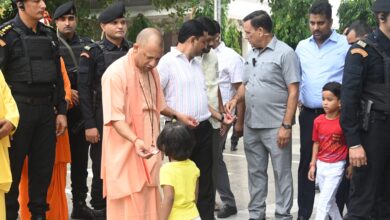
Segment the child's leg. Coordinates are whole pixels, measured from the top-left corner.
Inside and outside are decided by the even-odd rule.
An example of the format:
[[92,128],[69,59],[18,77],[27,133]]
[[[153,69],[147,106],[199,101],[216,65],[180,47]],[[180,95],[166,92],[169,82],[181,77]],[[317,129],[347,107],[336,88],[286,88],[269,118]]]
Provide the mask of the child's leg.
[[338,210],[335,198],[336,193],[342,177],[345,161],[342,161],[334,163],[328,163],[317,161],[317,182],[319,179],[320,193],[319,202],[317,208],[316,220],[325,220],[327,216],[331,214],[332,220],[343,220]]

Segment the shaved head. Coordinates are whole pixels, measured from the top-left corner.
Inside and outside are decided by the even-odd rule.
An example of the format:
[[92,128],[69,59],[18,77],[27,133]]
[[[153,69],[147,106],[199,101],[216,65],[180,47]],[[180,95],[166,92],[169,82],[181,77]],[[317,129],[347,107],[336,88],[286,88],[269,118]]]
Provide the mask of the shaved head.
[[136,42],[133,46],[135,61],[136,66],[146,73],[151,71],[152,69],[156,67],[163,53],[164,44],[163,39],[162,33],[158,30],[154,28],[145,28],[137,35]]
[[152,28],[145,28],[137,35],[136,42],[139,46],[143,46],[151,44],[161,46],[159,47],[163,48],[163,38],[162,34],[158,29]]

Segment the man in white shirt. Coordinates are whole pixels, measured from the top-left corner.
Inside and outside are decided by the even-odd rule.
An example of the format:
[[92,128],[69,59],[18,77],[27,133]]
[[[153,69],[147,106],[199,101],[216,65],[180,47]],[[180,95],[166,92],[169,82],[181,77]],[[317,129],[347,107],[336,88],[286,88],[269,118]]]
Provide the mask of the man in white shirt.
[[[241,85],[244,68],[244,63],[242,57],[232,49],[225,45],[220,36],[221,31],[219,23],[215,21],[214,22],[217,32],[215,40],[212,45],[214,51],[218,58],[219,88],[221,96],[220,104],[221,108],[225,104],[235,95],[237,88]],[[222,125],[222,129],[226,133],[220,138],[220,142],[217,150],[219,154],[215,163],[217,167],[217,178],[216,187],[221,199],[224,204],[220,211],[217,213],[218,218],[226,218],[237,213],[237,211],[235,199],[230,187],[230,182],[225,162],[223,160],[223,156],[222,152],[224,147],[230,125]],[[245,108],[244,103],[240,103],[237,107],[237,119],[235,129],[242,135],[244,108]],[[224,112],[223,107],[220,112]]]
[[[162,57],[157,67],[160,76],[161,86],[163,90],[167,105],[175,111],[183,115],[178,120],[193,128],[192,130],[197,143],[190,159],[194,161],[201,172],[199,183],[199,188],[197,206],[202,220],[214,220],[214,199],[212,173],[212,127],[209,121],[211,114],[208,107],[208,103],[205,80],[200,62],[193,58],[201,55],[206,46],[207,31],[203,25],[198,21],[194,20],[190,20],[185,22],[179,30],[178,39],[178,44],[176,48],[171,48],[171,51]],[[171,112],[161,111],[165,115],[171,115]],[[165,118],[169,122],[172,118]]]

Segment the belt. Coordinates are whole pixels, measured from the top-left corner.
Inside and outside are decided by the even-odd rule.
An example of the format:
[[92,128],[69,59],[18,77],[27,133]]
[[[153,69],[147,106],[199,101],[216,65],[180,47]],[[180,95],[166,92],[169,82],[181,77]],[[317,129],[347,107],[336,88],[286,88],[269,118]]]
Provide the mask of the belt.
[[27,104],[36,105],[44,105],[53,104],[53,101],[51,96],[45,97],[33,97],[17,95],[15,95],[13,96],[16,101],[19,102]]
[[316,114],[323,114],[325,113],[323,109],[324,108],[310,108],[303,106],[302,105],[302,109]]

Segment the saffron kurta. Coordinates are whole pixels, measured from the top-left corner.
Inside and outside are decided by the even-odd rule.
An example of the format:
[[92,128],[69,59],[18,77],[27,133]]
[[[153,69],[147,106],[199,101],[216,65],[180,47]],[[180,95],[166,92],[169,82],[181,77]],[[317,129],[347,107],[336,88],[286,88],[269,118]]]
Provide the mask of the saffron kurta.
[[[66,184],[67,167],[65,166],[71,161],[69,139],[67,129],[64,134],[57,137],[55,163],[53,169],[52,179],[48,189],[47,198],[47,203],[49,204],[50,210],[46,212],[46,218],[50,220],[52,219],[59,220],[68,220],[68,211],[67,200],[65,192]],[[22,220],[30,220],[31,215],[27,206],[29,200],[28,195],[28,158],[26,157],[23,168],[19,189],[20,216]],[[64,82],[65,96],[66,101],[71,105],[71,87],[70,83],[63,59],[61,57],[61,70]]]
[[[10,136],[8,135],[0,139],[0,219],[6,219],[5,207],[4,194],[9,191],[12,181],[12,176],[10,168],[10,164],[8,152],[8,147],[10,147]],[[0,70],[0,120],[7,120],[11,122],[16,128],[18,124],[19,120],[19,114],[17,106],[12,96],[9,88],[5,81],[3,74],[2,74]],[[12,134],[15,130],[10,133]]]
[[114,121],[125,121],[131,128],[133,132],[149,146],[153,143],[155,144],[159,132],[160,122],[160,110],[165,108],[166,104],[160,86],[159,76],[155,68],[153,69],[150,76],[150,90],[148,81],[143,80],[139,69],[135,66],[133,58],[133,48],[128,53],[128,54],[114,62],[106,71],[102,78],[102,85],[103,107],[104,123],[102,149],[102,166],[103,192],[107,199],[107,219],[157,220],[161,202],[158,177],[162,159],[161,152],[148,159],[143,159],[136,154],[135,149],[132,143],[121,136],[114,128],[111,124]]

